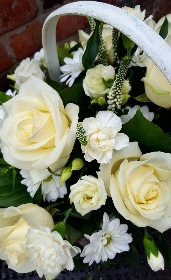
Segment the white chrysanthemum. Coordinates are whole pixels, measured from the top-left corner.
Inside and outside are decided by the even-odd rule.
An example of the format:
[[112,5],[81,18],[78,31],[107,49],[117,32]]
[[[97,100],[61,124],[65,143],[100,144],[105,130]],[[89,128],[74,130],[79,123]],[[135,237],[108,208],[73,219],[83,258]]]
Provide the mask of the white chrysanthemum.
[[135,67],[139,66],[137,67],[145,67],[145,64],[143,62],[146,56],[146,54],[138,47],[135,52],[133,56],[129,65],[129,67],[135,66]]
[[133,118],[136,113],[138,109],[142,112],[143,115],[147,120],[152,121],[154,117],[154,113],[153,112],[149,112],[149,110],[148,106],[145,105],[141,107],[137,105],[135,105],[132,109],[130,106],[126,106],[124,110],[127,109],[128,111],[127,115],[123,115],[120,117],[122,121],[123,124],[127,123],[129,120]]
[[141,5],[137,5],[133,8],[129,8],[131,7],[124,6],[122,9],[129,13],[133,14],[133,15],[143,21],[145,17],[146,10],[141,11],[140,6]]
[[109,163],[112,157],[113,151],[114,149],[119,150],[126,146],[128,146],[129,140],[128,136],[122,133],[117,133],[122,129],[122,124],[121,120],[117,115],[110,111],[99,111],[95,118],[92,117],[84,119],[82,123],[85,133],[87,144],[86,146],[81,146],[86,161],[90,162],[95,159],[96,159],[98,163]]
[[48,275],[55,278],[62,271],[65,269],[69,270],[73,270],[74,266],[73,257],[80,252],[79,248],[71,245],[68,241],[64,240],[59,233],[55,231],[51,232],[50,228],[46,227],[40,227],[40,229],[36,229],[30,228],[26,236],[26,251],[28,256],[32,262],[42,270],[43,274]]
[[41,183],[42,182],[39,182],[35,184],[34,185],[31,177],[29,171],[25,170],[20,170],[20,172],[21,176],[25,179],[21,181],[21,183],[27,186],[27,190],[30,194],[31,197],[35,197],[34,196],[39,187]]
[[10,96],[14,97],[16,94],[16,90],[12,91],[11,89],[8,89],[5,94],[8,96]]
[[67,189],[65,184],[60,184],[60,178],[59,176],[51,175],[46,179],[44,181],[33,184],[29,171],[25,170],[21,170],[20,173],[24,179],[24,180],[21,181],[21,183],[27,186],[27,190],[30,194],[31,197],[33,197],[40,186],[41,184],[42,193],[44,201],[46,200],[49,202],[54,202],[58,199],[56,198],[63,198],[66,193],[67,193]]
[[34,56],[34,60],[38,61],[40,66],[46,67],[46,63],[44,53],[44,49],[42,48],[41,47],[40,51],[35,53]]
[[61,66],[60,69],[63,73],[60,77],[60,81],[62,82],[66,81],[66,84],[70,87],[72,86],[75,80],[80,74],[84,69],[83,65],[82,64],[82,59],[84,52],[84,50],[80,48],[74,53],[73,58],[69,58],[67,57],[64,59],[65,65]]
[[58,199],[56,198],[63,198],[66,193],[67,195],[67,189],[65,183],[64,184],[60,184],[60,178],[59,176],[51,175],[50,177],[42,182],[42,190],[44,202],[46,199],[49,202],[54,202]]
[[89,235],[85,235],[86,238],[89,239],[90,243],[84,247],[84,248],[80,256],[84,258],[83,262],[85,263],[89,263],[90,266],[94,261],[98,263],[101,261],[107,261],[108,259],[112,259],[115,257],[116,253],[120,253],[125,251],[129,251],[129,243],[132,242],[132,238],[130,234],[127,233],[128,227],[126,224],[120,224],[120,220],[115,218],[110,221],[108,215],[104,212],[103,219],[103,223],[102,228],[103,229],[98,232],[94,233],[90,236]]

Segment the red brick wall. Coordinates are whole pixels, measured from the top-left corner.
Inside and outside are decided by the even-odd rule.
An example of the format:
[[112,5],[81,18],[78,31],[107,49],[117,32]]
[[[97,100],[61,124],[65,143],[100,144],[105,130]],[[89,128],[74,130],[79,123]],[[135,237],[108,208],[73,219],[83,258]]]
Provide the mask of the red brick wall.
[[[12,66],[18,61],[32,55],[41,48],[41,32],[43,23],[46,17],[54,10],[65,4],[77,1],[61,0],[0,0],[0,76],[3,76],[8,70]],[[62,40],[74,34],[78,29],[82,29],[87,26],[87,19],[83,17],[65,16],[60,19],[57,30],[57,36],[58,40]],[[165,14],[171,12],[171,1],[159,0],[135,0],[136,4],[140,4],[142,8],[147,10],[147,16],[153,13],[156,20]],[[103,2],[122,7],[125,5],[129,6],[130,0],[99,0],[99,2]]]

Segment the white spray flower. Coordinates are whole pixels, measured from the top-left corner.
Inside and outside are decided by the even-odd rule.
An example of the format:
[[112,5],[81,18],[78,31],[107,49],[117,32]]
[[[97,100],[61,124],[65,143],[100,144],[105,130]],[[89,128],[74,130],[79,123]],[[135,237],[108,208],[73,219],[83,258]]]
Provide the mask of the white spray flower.
[[120,117],[122,121],[123,124],[127,123],[129,120],[133,118],[136,113],[138,109],[142,112],[143,115],[147,120],[152,121],[154,117],[154,113],[153,112],[149,112],[149,110],[148,106],[145,105],[141,107],[137,105],[135,105],[132,109],[130,106],[126,106],[125,109],[129,110],[128,111],[127,115],[123,115]]
[[8,96],[10,96],[14,97],[16,94],[16,90],[12,91],[11,89],[8,89],[5,94]]
[[60,69],[63,74],[60,77],[60,81],[62,82],[66,81],[66,84],[70,87],[72,86],[75,80],[80,74],[84,69],[82,63],[82,59],[84,52],[85,51],[81,48],[80,48],[74,53],[73,58],[69,58],[67,57],[64,59],[65,65],[61,66]]
[[135,52],[133,56],[129,65],[129,67],[135,66],[135,67],[139,66],[137,67],[145,67],[145,64],[143,62],[146,56],[146,54],[138,47]]
[[117,115],[110,111],[99,111],[95,118],[91,117],[83,120],[82,125],[84,129],[87,142],[87,146],[81,146],[83,153],[84,151],[86,161],[90,162],[95,159],[96,159],[98,163],[109,163],[112,157],[113,151],[114,149],[119,150],[126,146],[128,146],[129,140],[128,136],[122,133],[117,133],[122,129],[122,124],[121,120]]
[[94,261],[98,263],[101,261],[106,261],[109,259],[113,259],[117,253],[120,253],[125,251],[129,251],[129,243],[132,242],[132,238],[130,234],[127,233],[128,227],[126,224],[120,224],[120,220],[116,218],[115,218],[110,221],[108,216],[107,213],[104,213],[103,218],[103,223],[102,228],[103,229],[98,232],[94,233],[90,236],[89,235],[85,235],[85,236],[90,242],[89,244],[85,246],[80,256],[84,258],[83,262],[85,263],[89,263],[90,266]]
[[[30,194],[31,197],[33,197],[40,186],[41,184],[42,193],[44,201],[46,200],[49,202],[54,202],[58,199],[56,198],[63,198],[66,193],[67,195],[67,189],[65,184],[60,184],[60,178],[59,176],[51,175],[48,178],[41,182],[41,181],[35,184],[34,185],[29,172],[30,171],[25,170],[21,170],[20,173],[24,179],[24,180],[21,181],[21,183],[27,186],[27,190]],[[61,171],[59,170],[56,174],[60,173]]]
[[26,236],[26,250],[27,254],[32,262],[41,269],[44,275],[47,275],[53,279],[58,275],[65,269],[69,270],[73,270],[74,266],[73,257],[80,252],[79,248],[71,245],[68,241],[64,240],[59,233],[55,231],[51,232],[50,228],[46,227],[41,227],[38,229],[30,228]]
[[34,60],[38,61],[40,66],[46,67],[46,63],[44,53],[44,49],[42,48],[41,47],[40,51],[35,53],[34,56]]

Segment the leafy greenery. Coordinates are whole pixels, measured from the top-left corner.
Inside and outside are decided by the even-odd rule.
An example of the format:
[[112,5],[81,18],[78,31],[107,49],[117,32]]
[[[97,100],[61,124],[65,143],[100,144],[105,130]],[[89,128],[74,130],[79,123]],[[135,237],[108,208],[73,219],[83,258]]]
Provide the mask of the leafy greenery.
[[166,16],[165,19],[162,25],[160,30],[159,35],[164,39],[167,37],[168,33],[168,21]]

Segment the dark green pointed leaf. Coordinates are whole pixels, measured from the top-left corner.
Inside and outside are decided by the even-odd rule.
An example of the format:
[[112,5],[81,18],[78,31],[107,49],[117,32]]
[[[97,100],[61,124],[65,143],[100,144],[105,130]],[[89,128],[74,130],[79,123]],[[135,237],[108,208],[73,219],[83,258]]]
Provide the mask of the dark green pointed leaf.
[[[33,201],[28,192],[26,186],[19,184],[15,184],[15,188],[13,190],[13,186],[12,184],[10,185],[8,184],[0,188],[0,206],[3,207],[15,206],[16,207],[22,204],[29,203],[30,203]],[[2,180],[1,178],[0,182]]]
[[82,59],[83,66],[85,70],[87,70],[92,67],[95,59],[99,51],[100,44],[99,27],[99,20],[98,22],[97,20],[95,29],[93,33],[89,39],[87,43],[87,46]]
[[75,45],[70,49],[69,50],[68,52],[71,53],[76,51],[80,48],[82,48],[82,45],[80,41],[79,43],[78,43]]
[[135,115],[129,122],[124,125],[123,124],[122,132],[129,136],[130,141],[136,141],[138,142],[140,147],[143,152],[161,151],[164,152],[171,153],[171,138],[168,134],[163,132],[161,128],[146,119],[138,109]]
[[59,93],[62,89],[62,85],[61,84],[54,81],[49,78],[47,78],[46,81],[47,84],[49,85],[55,90]]
[[89,102],[89,98],[85,95],[83,88],[81,85],[75,85],[71,87],[68,87],[64,89],[60,92],[60,96],[62,99],[64,106],[65,106],[69,103],[73,103],[79,105],[79,106],[84,105],[85,105],[85,103]]
[[0,165],[10,165],[5,161],[3,160],[5,159],[0,158]]
[[146,94],[142,94],[134,98],[138,101],[143,102],[151,102],[151,101],[147,96]]
[[33,198],[33,203],[39,205],[40,206],[42,199],[42,194],[41,185],[36,192]]
[[52,230],[53,231],[51,232],[56,231],[62,236],[63,239],[65,237],[66,229],[65,223],[63,222],[59,222],[59,224],[58,222]]
[[83,263],[83,261],[80,257],[79,259],[73,259],[74,263],[74,271],[80,271],[85,269],[88,265],[87,263]]
[[167,37],[168,33],[168,21],[166,17],[165,18],[165,19],[162,25],[160,30],[159,35],[164,39]]
[[129,251],[125,253],[127,261],[131,267],[135,270],[137,270],[139,266],[139,256],[137,251],[134,245],[132,244],[130,244],[130,249]]
[[126,48],[124,49],[131,50],[134,46],[136,44],[125,35],[122,33],[121,34],[121,35],[124,47]]
[[106,86],[110,88],[110,86],[111,88],[114,82],[114,79],[110,79],[106,81],[103,79],[103,82]]
[[79,231],[67,223],[66,224],[66,230],[67,240],[72,244],[76,242],[77,240],[81,235],[80,231]]
[[163,234],[160,235],[160,236],[158,245],[159,249],[167,263],[170,269],[171,269],[171,248],[165,238]]

